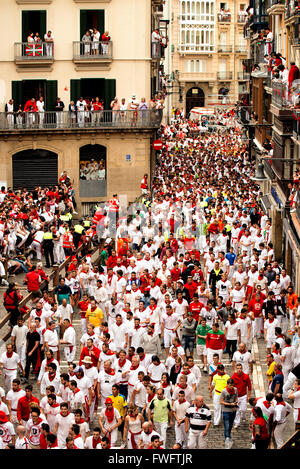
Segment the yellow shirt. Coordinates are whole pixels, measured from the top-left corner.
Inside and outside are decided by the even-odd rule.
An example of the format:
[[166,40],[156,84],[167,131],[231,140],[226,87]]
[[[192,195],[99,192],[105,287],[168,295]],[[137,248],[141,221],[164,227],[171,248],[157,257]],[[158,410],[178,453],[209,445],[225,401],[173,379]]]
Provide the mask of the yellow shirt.
[[214,388],[217,393],[220,394],[227,385],[227,380],[231,378],[230,377],[228,374],[220,375],[218,373],[214,375],[213,380],[215,386]]
[[111,398],[113,403],[113,407],[119,411],[121,417],[124,417],[125,409],[127,406],[127,402],[125,396],[121,395],[123,394],[118,394],[115,398],[112,393],[110,396],[109,394],[109,398]]
[[274,360],[269,366],[268,370],[267,371],[267,378],[269,382],[272,382],[273,378],[275,373],[274,370],[276,363]]
[[95,327],[99,327],[101,324],[104,317],[103,311],[100,308],[96,307],[97,308],[93,311],[92,312],[90,307],[89,307],[86,313],[86,319],[87,319],[89,323],[93,324]]

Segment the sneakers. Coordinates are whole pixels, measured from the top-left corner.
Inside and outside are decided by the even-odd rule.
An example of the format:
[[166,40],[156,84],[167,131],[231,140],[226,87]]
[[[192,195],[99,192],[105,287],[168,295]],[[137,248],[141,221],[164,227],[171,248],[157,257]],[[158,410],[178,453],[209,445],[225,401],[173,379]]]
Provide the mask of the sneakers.
[[230,438],[226,438],[225,441],[224,445],[225,449],[230,449]]
[[206,365],[203,369],[203,372],[206,373],[207,373],[207,370],[208,372]]
[[233,428],[236,429],[240,426],[238,424],[234,424]]

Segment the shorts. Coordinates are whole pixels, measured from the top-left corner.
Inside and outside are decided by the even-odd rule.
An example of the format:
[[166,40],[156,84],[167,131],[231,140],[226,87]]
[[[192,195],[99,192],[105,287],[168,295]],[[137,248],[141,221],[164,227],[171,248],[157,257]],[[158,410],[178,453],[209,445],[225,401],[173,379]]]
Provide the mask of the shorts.
[[207,352],[206,345],[198,345],[197,343],[196,347],[196,351],[199,356],[203,355],[207,356]]

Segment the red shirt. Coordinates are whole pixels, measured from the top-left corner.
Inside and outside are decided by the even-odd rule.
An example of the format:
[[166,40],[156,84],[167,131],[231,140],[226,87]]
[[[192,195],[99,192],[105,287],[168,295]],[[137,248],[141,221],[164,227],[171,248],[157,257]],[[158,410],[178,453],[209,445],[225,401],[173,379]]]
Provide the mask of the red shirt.
[[23,396],[18,400],[17,411],[17,417],[19,421],[22,420],[28,421],[30,417],[30,408],[29,404],[33,402],[38,404],[39,406],[39,401],[36,397],[32,396],[30,400],[27,399],[27,396]]
[[258,417],[254,420],[253,425],[253,439],[255,439],[255,425],[259,425],[261,428],[261,433],[260,440],[264,440],[269,438],[269,434],[266,423],[265,419],[262,417]]
[[253,312],[255,318],[259,317],[259,313],[260,315],[262,312],[262,308],[263,300],[257,301],[254,297],[249,303],[249,312]]
[[85,314],[89,306],[89,301],[84,302],[86,301],[81,300],[81,301],[78,302],[78,305],[80,309],[81,314],[81,318],[84,319],[86,315],[87,314]]
[[206,347],[215,350],[225,349],[226,343],[226,336],[221,331],[217,331],[220,333],[214,333],[213,331],[208,333],[206,337]]
[[203,307],[204,307],[203,303],[202,303],[198,301],[197,303],[195,302],[191,302],[189,306],[189,311],[193,313],[193,318],[197,321],[199,320],[200,312]]
[[34,272],[29,272],[27,273],[25,278],[27,281],[27,285],[28,291],[35,291],[39,290],[40,286],[39,277],[40,279],[38,272],[32,271]]
[[191,297],[192,299],[197,289],[197,284],[193,281],[190,283],[187,282],[184,286],[189,292],[190,299]]
[[107,262],[107,268],[114,268],[117,264],[117,262],[118,256],[109,256]]
[[238,393],[238,397],[241,397],[247,394],[247,387],[250,392],[252,388],[252,386],[251,381],[248,375],[243,372],[242,375],[237,375],[239,374],[235,373],[231,376],[234,381],[234,385],[237,389]]
[[[97,366],[99,359],[100,351],[101,350],[96,347],[94,345],[90,351],[87,346],[85,347],[84,347],[80,355],[79,365],[81,366],[82,365],[82,361],[85,357],[86,356],[90,356],[92,361],[93,366]],[[91,350],[94,354],[95,355],[91,355]]]
[[177,268],[175,268],[170,271],[172,279],[172,281],[178,281],[180,277],[181,273],[181,269]]

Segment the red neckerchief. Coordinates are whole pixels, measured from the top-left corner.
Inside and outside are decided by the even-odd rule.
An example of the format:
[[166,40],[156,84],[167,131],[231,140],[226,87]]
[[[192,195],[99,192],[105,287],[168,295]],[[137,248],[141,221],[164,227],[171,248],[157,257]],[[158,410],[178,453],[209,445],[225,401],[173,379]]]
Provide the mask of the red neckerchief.
[[271,319],[269,319],[269,323],[272,323],[274,321],[274,317],[271,321]]
[[164,388],[166,388],[170,385],[166,382],[162,382],[164,383],[161,383],[161,386]]
[[64,417],[66,417],[71,413],[68,411],[66,416],[63,416],[61,411],[60,414],[60,415]]
[[153,305],[153,306],[150,305],[149,307],[151,311],[150,316],[154,313],[154,311],[157,307],[157,305]]
[[246,320],[246,318],[241,316],[239,316],[239,319]]
[[112,407],[109,411],[106,407],[105,414],[109,423],[112,423],[114,418],[114,407]]
[[181,300],[177,299],[177,300],[180,305],[183,301],[183,297]]
[[283,375],[282,371],[278,370],[276,370],[276,375]]
[[131,365],[130,370],[136,370],[139,366],[139,364],[136,366]]
[[105,351],[105,355],[112,356],[110,355],[114,355],[114,352],[110,350],[109,349],[106,353]]
[[118,361],[119,367],[123,367],[126,362],[126,358],[123,360],[119,359]]
[[106,371],[106,374],[113,376],[115,375],[115,371],[111,368],[108,370],[110,371]]
[[151,364],[154,364],[155,366],[159,366],[161,364],[160,359],[158,364],[154,363]]
[[182,372],[181,374],[186,375],[191,374],[191,371],[188,371],[187,373],[183,371]]
[[116,322],[116,324],[118,327],[122,325],[123,323],[123,322],[122,320],[120,324],[117,324]]
[[[82,417],[79,422],[79,423],[76,424],[81,424],[85,422],[85,421]],[[75,423],[76,423],[76,422],[75,421]]]
[[283,401],[279,402],[277,402],[277,406],[278,405],[286,406],[286,403]]
[[155,397],[155,393],[151,395],[148,395],[148,402],[152,402],[150,401]]
[[235,320],[229,323],[232,325],[234,324],[238,321]]
[[78,438],[81,438],[81,434],[78,434],[78,435],[74,437],[74,440]]
[[11,358],[13,354],[13,352],[10,353],[6,352],[6,354],[7,358]]
[[98,438],[100,439],[95,439],[93,436],[92,441],[92,445],[93,449],[96,449],[96,447],[101,441],[101,437]]
[[145,352],[141,358],[140,356],[140,362],[144,360],[145,358]]
[[226,389],[229,394],[234,395],[235,393],[234,387],[232,390],[227,387],[229,386],[226,386]]
[[151,333],[147,332],[148,335],[153,336],[154,334],[154,329]]
[[222,376],[226,373],[221,373],[218,371],[217,374],[220,376]]
[[48,372],[48,377],[50,382],[54,380],[56,376],[56,371],[53,375],[53,376],[52,378]]
[[112,281],[113,275],[109,276],[108,274],[107,281],[110,287]]
[[139,326],[135,326],[134,329],[137,330],[141,327],[140,324]]
[[182,384],[178,383],[178,387],[182,389],[186,389],[187,388],[187,384],[185,383],[186,384]]
[[60,406],[61,405],[55,402],[49,406],[53,407],[51,408],[56,408]]
[[34,310],[36,311],[36,314],[39,318],[41,316],[42,312],[42,311],[41,309],[39,313],[38,310]]
[[79,391],[80,393],[80,389],[78,388],[77,387],[75,391],[73,391],[73,393],[74,395],[78,393]]
[[95,311],[97,308],[97,306],[93,307],[91,307],[91,311]]
[[263,404],[267,409],[271,407],[272,404],[270,404],[272,403],[266,400],[262,402],[264,403]]

